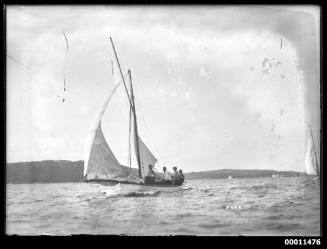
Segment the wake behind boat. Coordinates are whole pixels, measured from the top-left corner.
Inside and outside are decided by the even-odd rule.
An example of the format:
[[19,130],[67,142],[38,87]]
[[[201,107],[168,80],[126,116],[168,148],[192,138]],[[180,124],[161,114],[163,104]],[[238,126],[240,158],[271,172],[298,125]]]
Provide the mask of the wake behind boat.
[[[95,116],[90,128],[85,150],[84,171],[84,178],[86,182],[94,182],[106,185],[114,185],[119,183],[149,186],[169,187],[173,187],[182,185],[184,181],[184,177],[181,172],[179,176],[177,171],[171,182],[169,181],[165,181],[158,173],[156,179],[148,177],[153,172],[152,167],[157,163],[157,159],[152,153],[139,136],[137,119],[132,81],[131,72],[132,71],[128,70],[129,82],[129,91],[125,81],[114,45],[110,36],[111,43],[122,80],[115,86],[102,106]],[[102,118],[111,100],[121,83],[123,83],[129,103],[129,128],[128,132],[129,136],[129,169],[120,163],[109,146],[102,132],[101,123]],[[135,154],[138,168],[138,175],[133,175],[131,165],[131,142],[132,132],[133,134]]]

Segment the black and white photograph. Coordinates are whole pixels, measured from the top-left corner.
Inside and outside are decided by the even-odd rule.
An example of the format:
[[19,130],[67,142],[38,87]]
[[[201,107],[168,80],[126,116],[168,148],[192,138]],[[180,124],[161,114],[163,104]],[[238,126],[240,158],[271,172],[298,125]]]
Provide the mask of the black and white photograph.
[[5,91],[6,99],[5,234],[10,235],[56,236],[87,235],[165,236],[189,235],[194,236],[321,236],[321,230],[321,93],[320,74],[321,8],[317,5],[5,5]]

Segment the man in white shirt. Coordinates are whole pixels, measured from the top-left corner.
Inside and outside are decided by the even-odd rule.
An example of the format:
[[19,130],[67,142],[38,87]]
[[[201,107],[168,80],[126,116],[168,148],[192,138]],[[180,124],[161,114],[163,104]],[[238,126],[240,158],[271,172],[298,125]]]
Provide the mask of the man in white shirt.
[[173,171],[174,171],[172,175],[172,183],[175,184],[176,184],[179,178],[179,174],[177,170],[177,167],[173,167]]
[[168,172],[166,167],[163,167],[164,177],[163,175],[163,180],[165,184],[171,184],[172,182],[171,178],[171,174]]
[[148,165],[149,169],[146,176],[145,177],[145,182],[151,184],[155,183],[156,177],[156,175],[153,169],[153,165],[150,164]]

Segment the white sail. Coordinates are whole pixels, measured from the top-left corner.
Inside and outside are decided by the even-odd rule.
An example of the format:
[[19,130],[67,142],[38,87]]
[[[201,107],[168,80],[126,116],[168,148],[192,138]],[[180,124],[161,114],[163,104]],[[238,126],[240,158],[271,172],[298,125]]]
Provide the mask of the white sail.
[[[114,88],[101,108],[96,115],[92,123],[88,136],[85,150],[84,171],[84,176],[86,180],[117,180],[121,182],[126,182],[130,181],[129,176],[129,171],[127,167],[123,167],[119,162],[108,145],[101,128],[101,119],[109,103],[121,82],[120,82]],[[117,65],[112,63],[112,67],[113,78],[117,81],[118,76],[117,67],[124,83],[124,89],[126,92],[129,106],[128,106],[133,115],[130,114],[130,122],[132,117],[134,128],[134,144],[135,154],[139,168],[140,177],[143,178],[148,174],[150,164],[154,166],[157,160],[138,135],[137,122],[131,76],[130,70],[128,70],[130,81],[130,87],[131,91],[129,94],[121,69],[115,49],[111,38],[111,40],[116,59]],[[129,147],[128,162],[131,162],[130,141],[129,142]],[[129,125],[129,140],[131,133],[131,122]],[[141,179],[136,179],[138,184]]]
[[[90,128],[88,132],[88,135],[85,149],[84,166],[84,178],[90,170],[90,166],[96,164],[95,160],[102,161],[102,165],[106,160],[104,158],[106,157],[112,159],[110,163],[116,164],[119,162],[113,159],[114,156],[106,142],[103,136],[101,129],[101,120],[104,113],[112,97],[116,91],[120,83],[115,86],[115,87],[109,95],[107,99],[97,113],[94,118]],[[99,153],[101,150],[103,154]],[[90,160],[92,157],[93,161]],[[94,153],[91,155],[92,151]]]
[[96,131],[96,134],[92,146],[87,167],[86,176],[87,180],[96,179],[124,180],[128,175],[127,170],[122,167],[109,147],[103,135],[101,128],[101,122],[100,122]]
[[311,175],[317,175],[318,173],[318,164],[315,152],[314,143],[310,129],[309,132],[306,149],[305,158],[305,170],[306,174]]
[[138,135],[138,141],[140,158],[141,168],[141,174],[142,178],[146,176],[149,170],[148,165],[150,164],[154,166],[157,161],[157,160],[151,152],[144,143]]

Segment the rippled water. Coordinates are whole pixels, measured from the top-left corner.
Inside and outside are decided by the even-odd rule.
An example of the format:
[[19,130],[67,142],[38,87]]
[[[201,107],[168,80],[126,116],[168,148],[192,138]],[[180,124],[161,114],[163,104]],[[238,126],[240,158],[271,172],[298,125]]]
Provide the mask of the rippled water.
[[145,187],[130,185],[103,186],[98,184],[84,183],[28,184],[7,184],[7,205],[6,228],[7,234],[22,234],[26,235],[45,234],[57,235],[76,234],[117,234],[140,235],[178,235],[182,234],[195,235],[300,235],[311,236],[320,234],[320,197],[319,182],[310,178],[288,177],[279,178],[231,179],[215,179],[187,180],[185,185],[173,188]]

